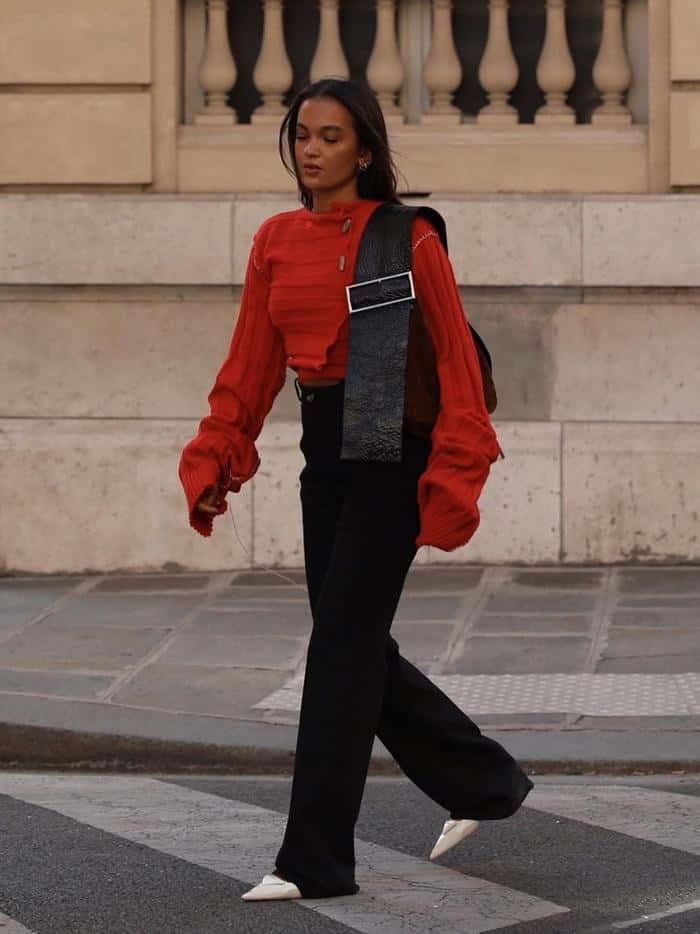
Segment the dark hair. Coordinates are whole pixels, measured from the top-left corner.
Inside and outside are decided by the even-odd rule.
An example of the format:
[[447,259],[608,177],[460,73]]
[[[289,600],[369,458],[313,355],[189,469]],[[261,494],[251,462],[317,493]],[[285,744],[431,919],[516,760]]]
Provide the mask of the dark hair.
[[287,171],[296,178],[301,202],[309,209],[313,204],[312,193],[301,183],[294,153],[298,113],[303,102],[312,98],[330,97],[341,103],[351,114],[360,145],[372,153],[372,160],[368,168],[358,174],[358,193],[360,198],[388,201],[397,201],[397,174],[389,146],[385,121],[376,96],[369,87],[356,81],[337,78],[324,78],[305,87],[297,94],[283,120],[279,132],[279,149],[280,157]]

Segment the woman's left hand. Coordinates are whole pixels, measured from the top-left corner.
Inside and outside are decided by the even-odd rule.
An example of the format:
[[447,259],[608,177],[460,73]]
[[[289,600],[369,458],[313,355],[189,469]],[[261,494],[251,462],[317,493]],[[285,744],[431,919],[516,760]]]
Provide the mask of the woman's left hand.
[[217,482],[211,486],[207,487],[197,502],[194,508],[208,514],[217,514],[217,504],[220,500],[221,490],[220,484]]

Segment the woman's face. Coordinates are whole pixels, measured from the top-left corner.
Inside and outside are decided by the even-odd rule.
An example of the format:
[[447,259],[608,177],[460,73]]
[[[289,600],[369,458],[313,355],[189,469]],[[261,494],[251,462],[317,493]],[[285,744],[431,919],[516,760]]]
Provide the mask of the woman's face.
[[351,114],[343,104],[331,97],[310,98],[303,102],[298,113],[294,153],[298,174],[303,186],[315,194],[353,193],[357,197],[357,180],[358,162],[370,162],[371,154],[360,145]]

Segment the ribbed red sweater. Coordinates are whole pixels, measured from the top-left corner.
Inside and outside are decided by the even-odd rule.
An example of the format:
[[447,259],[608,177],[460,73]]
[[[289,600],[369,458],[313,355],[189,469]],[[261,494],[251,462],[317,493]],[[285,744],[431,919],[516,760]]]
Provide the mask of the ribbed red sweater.
[[[294,369],[301,382],[321,377],[342,378],[345,373],[349,331],[345,286],[353,281],[355,259],[362,231],[378,201],[361,199],[349,202],[333,201],[329,213],[316,213],[304,208],[278,214],[265,221],[255,234],[247,268],[238,318],[227,354],[209,396],[210,414],[201,420],[197,435],[184,447],[179,467],[192,527],[205,536],[212,534],[213,518],[193,508],[204,490],[218,480],[225,491],[235,492],[256,473],[260,462],[255,443],[274,400],[284,383],[286,367]],[[420,530],[416,545],[432,545],[448,551],[468,542],[479,524],[478,496],[500,449],[484,403],[479,365],[450,262],[433,226],[425,218],[417,217],[412,232],[412,267],[416,293],[435,347],[441,402],[427,466],[418,483]],[[217,505],[217,515],[226,511],[225,492]]]

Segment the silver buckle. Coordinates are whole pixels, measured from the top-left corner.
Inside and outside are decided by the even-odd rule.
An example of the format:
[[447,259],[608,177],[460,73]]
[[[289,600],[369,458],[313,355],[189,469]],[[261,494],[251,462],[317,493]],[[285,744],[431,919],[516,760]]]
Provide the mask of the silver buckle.
[[[346,287],[346,293],[348,308],[350,314],[360,311],[364,311],[399,303],[415,300],[416,299],[413,279],[411,269],[404,272],[351,284]],[[387,281],[396,279],[401,277],[408,277],[408,281],[410,293],[409,295],[391,299],[369,305],[362,305],[358,307],[353,307],[352,298],[352,290],[374,284],[380,284]]]

